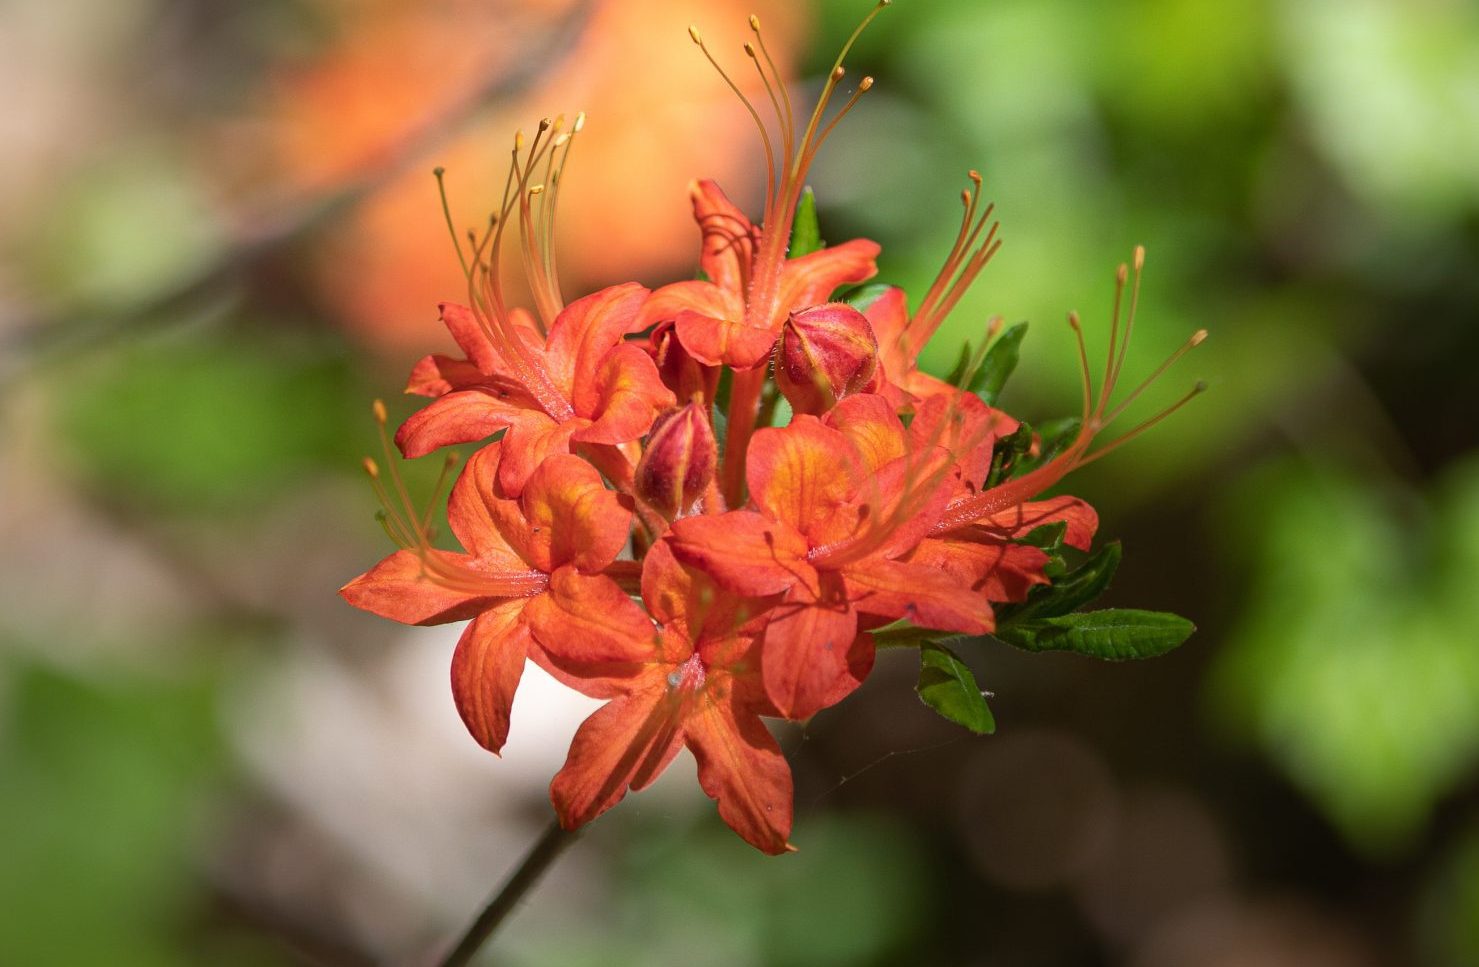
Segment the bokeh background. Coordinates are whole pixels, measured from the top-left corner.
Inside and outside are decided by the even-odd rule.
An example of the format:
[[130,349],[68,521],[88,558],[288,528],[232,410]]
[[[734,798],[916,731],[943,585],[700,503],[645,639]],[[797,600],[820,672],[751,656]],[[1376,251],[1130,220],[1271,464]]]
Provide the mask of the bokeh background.
[[[980,168],[1003,221],[1004,248],[931,350],[940,369],[994,312],[1033,323],[1006,406],[1032,420],[1074,410],[1078,387],[1064,312],[1079,308],[1102,354],[1114,266],[1139,242],[1150,252],[1132,378],[1201,326],[1213,336],[1161,389],[1167,401],[1200,376],[1212,387],[1192,408],[1074,481],[1128,552],[1110,603],[1180,611],[1201,631],[1173,656],[1136,666],[1021,654],[987,641],[966,652],[997,713],[996,736],[968,737],[918,703],[908,654],[887,653],[863,693],[783,736],[797,777],[798,855],[764,859],[724,830],[685,765],[596,824],[517,915],[490,961],[508,965],[1342,967],[1479,964],[1479,22],[1472,0],[897,0],[851,59],[879,81],[814,170],[826,238],[866,235],[884,243],[883,275],[922,292],[949,243],[967,168]],[[698,240],[685,204],[688,179],[711,174],[753,201],[759,151],[746,117],[683,34],[692,20],[737,69],[746,13],[756,9],[797,89],[813,92],[865,0],[260,0],[12,0],[0,4],[0,903],[0,964],[225,965],[420,963],[464,923],[548,817],[544,789],[588,703],[533,675],[521,693],[507,755],[494,760],[462,733],[445,682],[456,629],[405,629],[352,611],[332,593],[386,550],[356,458],[374,448],[368,400],[395,392],[418,353],[443,347],[434,305],[460,285],[428,170],[442,163],[460,218],[472,224],[491,203],[514,128],[560,110],[590,113],[561,208],[560,245],[567,292],[634,277],[651,284],[690,274]]]

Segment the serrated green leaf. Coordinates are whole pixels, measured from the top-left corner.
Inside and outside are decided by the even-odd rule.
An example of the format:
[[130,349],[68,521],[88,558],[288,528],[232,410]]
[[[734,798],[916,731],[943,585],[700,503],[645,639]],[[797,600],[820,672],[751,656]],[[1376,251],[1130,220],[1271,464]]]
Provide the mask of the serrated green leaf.
[[921,668],[917,691],[922,701],[943,717],[978,734],[991,734],[995,729],[994,718],[971,670],[952,651],[934,642],[926,642],[921,645]]
[[797,258],[820,250],[825,247],[821,238],[814,194],[810,187],[806,187],[803,191],[796,210],[788,254],[790,258]]
[[991,345],[980,368],[972,379],[970,387],[989,405],[994,405],[1008,379],[1018,364],[1020,345],[1026,333],[1028,324],[1023,322],[1010,327]]
[[1029,651],[1068,651],[1085,656],[1115,661],[1149,658],[1165,654],[1183,643],[1196,629],[1189,620],[1173,614],[1127,609],[1075,613],[1021,622],[998,628],[993,635],[1004,642]]
[[1065,615],[1091,602],[1107,589],[1120,563],[1122,550],[1119,542],[1111,542],[1104,546],[1081,566],[1049,586],[1035,588],[1024,604],[997,608],[997,625],[999,629],[1023,622]]

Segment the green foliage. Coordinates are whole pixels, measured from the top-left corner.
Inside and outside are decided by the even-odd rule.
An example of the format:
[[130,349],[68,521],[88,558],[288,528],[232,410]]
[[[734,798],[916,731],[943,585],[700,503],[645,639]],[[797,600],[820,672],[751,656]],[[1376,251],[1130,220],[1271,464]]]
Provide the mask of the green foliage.
[[1028,651],[1069,651],[1080,655],[1114,661],[1150,658],[1167,653],[1186,641],[1196,628],[1189,620],[1173,614],[1131,609],[1109,609],[1021,621],[996,629],[994,636],[1005,642]]
[[982,400],[989,405],[995,404],[1007,381],[1015,370],[1020,358],[1020,347],[1028,326],[1025,321],[1014,325],[1001,334],[990,346],[979,369],[971,379],[967,389],[978,393]]
[[1033,443],[1033,429],[1027,422],[1022,421],[1014,433],[997,439],[993,448],[992,461],[984,486],[989,489],[1014,476],[1020,462],[1026,457]]
[[1381,490],[1359,477],[1331,469],[1291,466],[1262,476],[1243,488],[1235,508],[1224,512],[1250,556],[1244,568],[1254,579],[1213,680],[1216,707],[1228,730],[1255,741],[1357,846],[1373,852],[1393,852],[1417,835],[1440,798],[1479,766],[1479,649],[1473,647],[1479,612],[1473,577],[1479,573],[1479,463],[1452,470],[1426,503]]
[[972,672],[956,654],[940,644],[926,641],[920,647],[921,667],[917,691],[922,701],[943,717],[978,734],[989,734],[995,731],[994,718]]
[[167,967],[203,963],[263,963],[262,959],[216,956],[219,951],[187,950],[184,938],[194,912],[199,884],[189,856],[208,785],[221,776],[223,752],[217,738],[213,690],[205,680],[166,681],[113,673],[85,679],[14,661],[5,661],[9,689],[0,724],[0,856],[4,857],[0,888],[0,962],[38,967],[103,964],[125,967]]
[[[347,360],[333,344],[298,340],[204,339],[169,338],[134,344],[119,353],[65,369],[58,384],[60,430],[71,447],[85,479],[111,500],[124,499],[162,510],[209,512],[260,506],[313,469],[352,466],[356,453],[346,428],[356,425],[357,399]],[[368,414],[357,421],[368,430]]]
[[814,192],[808,185],[803,191],[796,210],[788,252],[789,258],[797,258],[823,249],[825,245],[821,237]]
[[[1019,605],[1007,605],[997,609],[998,627],[1063,615],[1092,602],[1107,589],[1121,560],[1123,550],[1118,542],[1109,542],[1077,569],[1046,586],[1034,588],[1027,601]],[[1060,553],[1066,522],[1038,527],[1029,534],[1026,542],[1033,543],[1033,537],[1052,539],[1050,544],[1034,543],[1052,554]]]

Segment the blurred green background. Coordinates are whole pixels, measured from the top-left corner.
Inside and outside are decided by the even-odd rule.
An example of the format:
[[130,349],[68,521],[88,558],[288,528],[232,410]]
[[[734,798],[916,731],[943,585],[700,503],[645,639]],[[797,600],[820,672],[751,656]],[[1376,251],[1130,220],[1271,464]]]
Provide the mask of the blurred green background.
[[[1080,309],[1096,353],[1104,353],[1114,267],[1140,242],[1150,253],[1128,380],[1138,380],[1198,326],[1212,337],[1160,387],[1166,402],[1200,376],[1212,389],[1178,417],[1073,481],[1128,552],[1109,603],[1179,611],[1201,628],[1180,652],[1139,666],[1020,654],[983,641],[967,658],[995,697],[996,736],[968,737],[919,705],[907,656],[887,654],[861,694],[783,737],[797,776],[798,855],[771,861],[721,827],[685,765],[596,824],[510,925],[494,963],[541,965],[1134,965],[1140,967],[1479,965],[1479,955],[1479,180],[1479,6],[1468,0],[896,0],[850,61],[879,81],[814,169],[825,237],[879,239],[884,277],[921,294],[952,238],[967,169],[983,171],[1006,244],[930,350],[941,370],[994,312],[1033,323],[1005,406],[1033,421],[1076,408],[1076,362],[1063,314]],[[514,127],[555,109],[590,107],[591,145],[574,159],[561,228],[566,289],[683,277],[697,252],[683,194],[687,179],[716,172],[753,199],[758,146],[711,74],[681,32],[696,20],[738,69],[746,3],[618,1],[60,0],[0,4],[0,495],[0,965],[418,963],[469,916],[548,816],[543,790],[587,704],[536,678],[521,693],[508,754],[489,758],[463,734],[445,685],[455,631],[400,628],[350,610],[332,592],[384,552],[356,459],[374,447],[368,400],[394,394],[418,353],[442,347],[434,302],[458,295],[428,169],[443,162],[475,221]],[[800,87],[812,91],[865,2],[757,3]]]

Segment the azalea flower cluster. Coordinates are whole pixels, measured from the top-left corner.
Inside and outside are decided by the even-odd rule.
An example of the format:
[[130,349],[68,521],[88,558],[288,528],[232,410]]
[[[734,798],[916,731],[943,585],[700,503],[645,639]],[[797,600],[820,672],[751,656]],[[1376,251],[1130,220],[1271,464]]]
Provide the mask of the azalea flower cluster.
[[[779,137],[760,124],[769,171],[763,219],[754,223],[711,181],[696,182],[690,194],[701,237],[700,277],[655,289],[627,282],[566,303],[550,246],[560,179],[584,119],[541,122],[533,139],[516,138],[505,196],[486,226],[457,246],[468,286],[465,301],[442,303],[441,318],[463,355],[426,357],[415,366],[406,391],[431,400],[400,426],[393,441],[407,459],[455,445],[476,445],[448,496],[447,521],[461,551],[439,546],[429,512],[415,509],[392,460],[365,466],[386,508],[382,522],[401,548],[341,589],[350,604],[416,626],[468,620],[451,664],[453,697],[471,736],[495,754],[503,746],[526,659],[577,691],[607,702],[580,727],[550,793],[562,825],[577,828],[655,780],[684,746],[697,760],[699,782],[733,830],[767,854],[787,851],[792,815],[791,771],[763,718],[803,720],[849,696],[871,672],[879,629],[905,627],[965,636],[992,633],[997,610],[1050,583],[1050,553],[1027,537],[1048,525],[1066,546],[1088,550],[1098,517],[1084,500],[1042,494],[1116,443],[1090,449],[1097,435],[1125,404],[1109,404],[1129,337],[1134,298],[1121,334],[1119,296],[1104,381],[1095,395],[1083,351],[1084,403],[1072,433],[1047,442],[970,390],[986,345],[948,382],[918,370],[918,354],[998,248],[997,229],[973,172],[959,230],[937,279],[914,308],[897,287],[853,288],[875,276],[879,246],[862,238],[822,248],[803,183],[812,159],[839,119],[873,83],[865,77],[842,110],[826,122],[827,105],[845,77],[844,48],[808,121],[799,125],[753,18],[754,42],[744,50],[770,91]],[[499,270],[506,245],[517,243],[533,310],[512,305]],[[1120,268],[1118,293],[1127,292],[1128,267]]]

